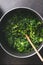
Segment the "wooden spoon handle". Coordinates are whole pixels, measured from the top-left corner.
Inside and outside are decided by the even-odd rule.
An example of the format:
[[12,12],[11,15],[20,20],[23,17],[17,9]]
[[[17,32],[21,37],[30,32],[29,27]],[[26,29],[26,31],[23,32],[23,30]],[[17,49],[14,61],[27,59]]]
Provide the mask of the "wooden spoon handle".
[[43,58],[42,57],[34,45],[31,41],[28,35],[27,34],[25,35],[29,43],[30,43],[34,50],[37,54],[41,61],[43,62]]

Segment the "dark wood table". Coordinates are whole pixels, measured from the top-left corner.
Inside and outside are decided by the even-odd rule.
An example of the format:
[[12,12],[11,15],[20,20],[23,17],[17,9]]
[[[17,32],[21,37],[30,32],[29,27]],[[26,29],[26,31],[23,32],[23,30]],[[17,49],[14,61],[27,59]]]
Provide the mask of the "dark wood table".
[[[32,8],[41,14],[42,18],[43,16],[43,0],[0,0],[0,19],[2,15],[7,11],[13,8],[18,7],[28,7]],[[26,64],[31,65],[43,65],[43,64],[40,60],[37,55],[35,55],[29,58],[23,59],[15,58],[11,56],[4,52],[2,48],[0,46],[0,65],[28,65]],[[40,51],[40,52],[43,57],[43,47]]]

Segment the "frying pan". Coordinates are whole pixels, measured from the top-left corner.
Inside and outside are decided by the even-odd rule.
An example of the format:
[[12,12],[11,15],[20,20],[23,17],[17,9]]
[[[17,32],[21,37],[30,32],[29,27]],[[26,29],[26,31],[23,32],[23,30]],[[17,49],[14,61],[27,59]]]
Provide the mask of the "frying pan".
[[[2,29],[4,25],[5,27],[7,20],[8,22],[8,19],[12,17],[14,15],[15,15],[16,12],[19,11],[17,12],[23,11],[21,12],[25,11],[23,12],[28,12],[28,14],[31,14],[38,18],[39,20],[43,21],[43,19],[41,15],[37,12],[34,10],[30,8],[24,7],[19,7],[21,8],[17,7],[18,8],[14,8],[8,11],[1,17],[0,22],[0,45],[5,52],[10,55],[14,57],[21,58],[25,58],[30,57],[36,54],[36,52],[34,51],[32,51],[28,53],[20,53],[16,51],[11,49],[8,45],[4,35],[6,34],[2,33]],[[39,52],[43,46],[43,43],[41,43],[37,49]]]

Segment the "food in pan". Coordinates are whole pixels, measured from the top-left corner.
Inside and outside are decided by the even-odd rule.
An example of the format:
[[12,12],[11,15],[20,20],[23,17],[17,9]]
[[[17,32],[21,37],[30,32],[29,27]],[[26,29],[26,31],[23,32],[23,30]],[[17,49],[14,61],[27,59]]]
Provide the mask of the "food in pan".
[[9,47],[13,48],[14,49],[18,52],[22,53],[29,52],[33,51],[33,49],[30,44],[27,40],[25,36],[25,34],[29,35],[30,38],[33,43],[36,47],[37,49],[38,47],[43,41],[43,22],[42,22],[38,19],[33,16],[30,15],[30,16],[26,14],[18,13],[17,11],[16,15],[11,17],[6,23],[6,27],[4,28],[5,36],[8,42]]

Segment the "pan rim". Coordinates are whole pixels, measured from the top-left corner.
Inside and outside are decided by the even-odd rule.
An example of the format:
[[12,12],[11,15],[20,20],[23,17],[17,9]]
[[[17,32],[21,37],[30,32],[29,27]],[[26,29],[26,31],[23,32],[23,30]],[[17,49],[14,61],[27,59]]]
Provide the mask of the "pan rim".
[[[43,20],[42,16],[36,11],[35,10],[28,7],[17,7],[13,8],[8,11],[4,13],[0,20],[1,23],[1,21],[4,17],[5,15],[9,13],[9,12],[13,10],[22,8],[31,10],[32,11],[35,13]],[[18,56],[14,55],[9,52],[3,47],[1,43],[0,44],[1,48],[8,54],[14,57],[21,58],[25,58],[30,57],[36,54],[36,52],[34,52],[31,54],[27,56]],[[43,43],[38,50],[39,52],[43,46]]]

